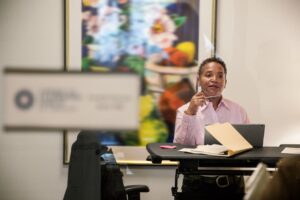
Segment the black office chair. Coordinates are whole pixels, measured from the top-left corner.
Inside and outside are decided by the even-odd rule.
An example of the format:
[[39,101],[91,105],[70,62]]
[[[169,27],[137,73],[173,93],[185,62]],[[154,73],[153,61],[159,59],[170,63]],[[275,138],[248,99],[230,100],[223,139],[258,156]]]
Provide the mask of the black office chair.
[[72,146],[69,167],[67,188],[64,196],[64,200],[127,200],[140,200],[140,192],[149,192],[148,186],[144,185],[133,185],[123,186],[122,173],[114,159],[113,154],[107,147],[100,144],[95,132],[87,131],[81,131],[78,135],[76,140]]

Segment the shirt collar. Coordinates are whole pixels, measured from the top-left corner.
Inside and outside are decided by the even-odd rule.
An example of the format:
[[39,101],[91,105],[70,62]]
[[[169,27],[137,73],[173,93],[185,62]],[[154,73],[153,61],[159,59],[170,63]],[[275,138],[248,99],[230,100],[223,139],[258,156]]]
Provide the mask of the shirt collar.
[[[229,109],[229,106],[227,100],[223,98],[223,95],[222,98],[218,106],[218,108],[222,107],[223,106],[228,109]],[[212,103],[210,102],[209,102],[205,105],[204,105],[200,108],[201,110],[202,111],[206,109],[207,109],[208,105]]]

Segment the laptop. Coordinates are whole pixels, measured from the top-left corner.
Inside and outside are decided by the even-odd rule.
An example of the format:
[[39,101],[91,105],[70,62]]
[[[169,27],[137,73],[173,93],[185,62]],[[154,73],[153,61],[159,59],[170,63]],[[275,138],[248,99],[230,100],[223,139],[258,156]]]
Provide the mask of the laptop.
[[[263,147],[264,134],[265,128],[265,124],[231,124],[253,147]],[[205,128],[204,144],[220,144]]]

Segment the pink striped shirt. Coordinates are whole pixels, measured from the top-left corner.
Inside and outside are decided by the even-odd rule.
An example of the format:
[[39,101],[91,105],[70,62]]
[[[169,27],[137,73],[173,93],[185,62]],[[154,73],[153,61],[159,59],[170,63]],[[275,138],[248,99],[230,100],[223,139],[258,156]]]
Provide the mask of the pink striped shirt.
[[183,112],[187,110],[189,103],[182,106],[177,110],[175,130],[174,141],[172,142],[181,144],[192,145],[199,145],[204,143],[204,129],[205,125],[209,124],[218,123],[223,123],[228,122],[234,124],[240,124],[249,123],[250,121],[245,110],[239,105],[227,99],[223,98],[218,106],[219,107],[215,110],[211,102],[209,102],[198,109],[196,115],[188,115]]

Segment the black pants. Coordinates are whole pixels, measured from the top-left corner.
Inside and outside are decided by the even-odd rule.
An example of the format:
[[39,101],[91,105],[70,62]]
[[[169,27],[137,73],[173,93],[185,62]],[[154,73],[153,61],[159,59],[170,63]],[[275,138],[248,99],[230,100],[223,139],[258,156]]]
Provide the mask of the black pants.
[[185,175],[183,179],[181,199],[190,199],[188,200],[197,199],[228,199],[239,200],[243,199],[244,193],[244,181],[243,176],[224,175],[220,176],[216,176],[210,177],[212,176],[194,175]]

